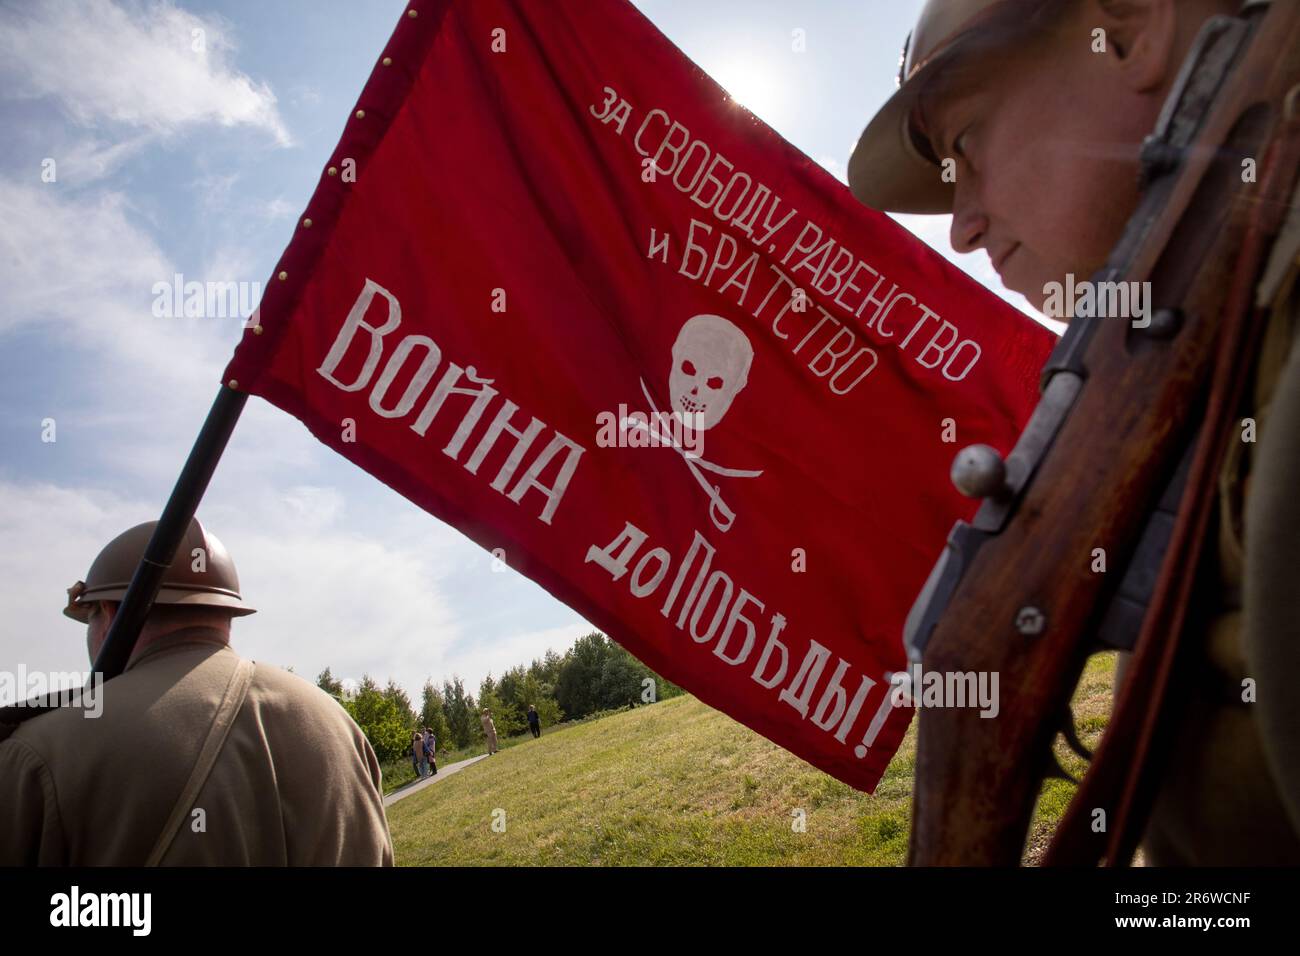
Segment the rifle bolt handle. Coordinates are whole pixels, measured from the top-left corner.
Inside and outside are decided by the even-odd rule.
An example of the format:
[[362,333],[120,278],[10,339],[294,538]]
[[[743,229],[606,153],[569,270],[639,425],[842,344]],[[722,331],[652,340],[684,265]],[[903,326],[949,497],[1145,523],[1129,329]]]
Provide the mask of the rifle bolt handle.
[[968,498],[995,498],[1005,496],[1008,492],[1005,462],[996,450],[985,444],[975,444],[962,449],[955,457],[951,469],[951,480],[956,489]]

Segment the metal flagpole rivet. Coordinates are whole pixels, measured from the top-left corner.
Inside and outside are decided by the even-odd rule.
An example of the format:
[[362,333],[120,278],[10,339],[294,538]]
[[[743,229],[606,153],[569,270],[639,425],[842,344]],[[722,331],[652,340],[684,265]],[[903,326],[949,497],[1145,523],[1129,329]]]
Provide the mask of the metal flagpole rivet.
[[285,271],[280,271],[277,278],[281,281],[285,281],[288,277],[288,273]]
[[305,228],[311,228],[313,224],[312,219],[308,218],[304,218],[301,225]]
[[238,381],[232,378],[227,384],[230,389],[234,390],[238,389]]
[[327,174],[331,177],[337,175],[337,168],[333,166],[329,166],[327,170]]
[[263,327],[259,324],[252,327],[255,335],[261,335],[263,332]]
[[382,65],[386,67],[390,66],[392,62],[391,58],[386,56],[382,60]]
[[418,11],[414,9],[409,9],[407,12],[408,17],[412,18],[416,18],[418,15]]
[[365,118],[365,111],[362,109],[358,109],[355,114],[356,118],[361,119]]

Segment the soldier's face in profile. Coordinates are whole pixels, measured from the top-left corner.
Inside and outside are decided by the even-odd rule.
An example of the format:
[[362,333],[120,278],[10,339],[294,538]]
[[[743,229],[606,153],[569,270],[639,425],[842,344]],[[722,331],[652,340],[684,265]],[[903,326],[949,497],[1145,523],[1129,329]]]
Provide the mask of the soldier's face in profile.
[[[1054,36],[1025,49],[1013,49],[996,58],[951,65],[930,82],[917,112],[921,127],[939,160],[954,159],[956,177],[951,242],[957,252],[985,249],[1004,284],[1042,309],[1049,283],[1062,282],[1068,273],[1080,282],[1104,265],[1136,204],[1139,148],[1160,110],[1165,73],[1160,51],[1153,42],[1136,43],[1136,35],[1126,36],[1123,58],[1112,41],[1105,53],[1094,52],[1092,3],[1083,3]],[[1172,29],[1170,24],[1148,23],[1148,31]]]
[[116,605],[111,605],[106,602],[97,601],[92,604],[87,622],[87,646],[89,659],[93,663],[106,638],[108,629],[112,622]]

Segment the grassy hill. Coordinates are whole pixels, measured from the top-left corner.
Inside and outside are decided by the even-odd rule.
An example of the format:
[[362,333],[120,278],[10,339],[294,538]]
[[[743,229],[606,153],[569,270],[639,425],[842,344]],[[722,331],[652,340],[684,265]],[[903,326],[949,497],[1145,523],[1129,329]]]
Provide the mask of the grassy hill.
[[[905,862],[915,750],[916,721],[874,795],[860,794],[689,695],[590,722],[508,749],[390,807],[388,814],[398,865],[897,865]],[[1091,661],[1075,698],[1076,721],[1085,744],[1096,746],[1109,711],[1114,655],[1100,655]],[[1074,788],[1065,781],[1050,781],[1039,802],[1026,858],[1031,863],[1041,853]],[[1057,753],[1064,766],[1077,777],[1085,765],[1058,742]],[[797,808],[806,813],[806,833],[791,829]],[[492,827],[504,810],[504,833]]]

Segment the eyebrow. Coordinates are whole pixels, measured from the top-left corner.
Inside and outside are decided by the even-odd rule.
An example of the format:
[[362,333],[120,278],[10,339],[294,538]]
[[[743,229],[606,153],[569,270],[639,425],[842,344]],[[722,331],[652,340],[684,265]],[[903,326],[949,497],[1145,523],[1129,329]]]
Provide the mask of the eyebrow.
[[939,162],[934,144],[931,138],[931,127],[926,119],[921,101],[919,97],[908,115],[906,130],[913,146],[924,159],[937,166]]
[[932,118],[935,106],[940,103],[950,110],[979,96],[983,91],[977,88],[955,89],[953,83],[942,84],[936,74],[920,91],[908,119],[908,132],[920,154],[936,166],[942,164],[938,154],[943,145],[935,140],[940,132]]

